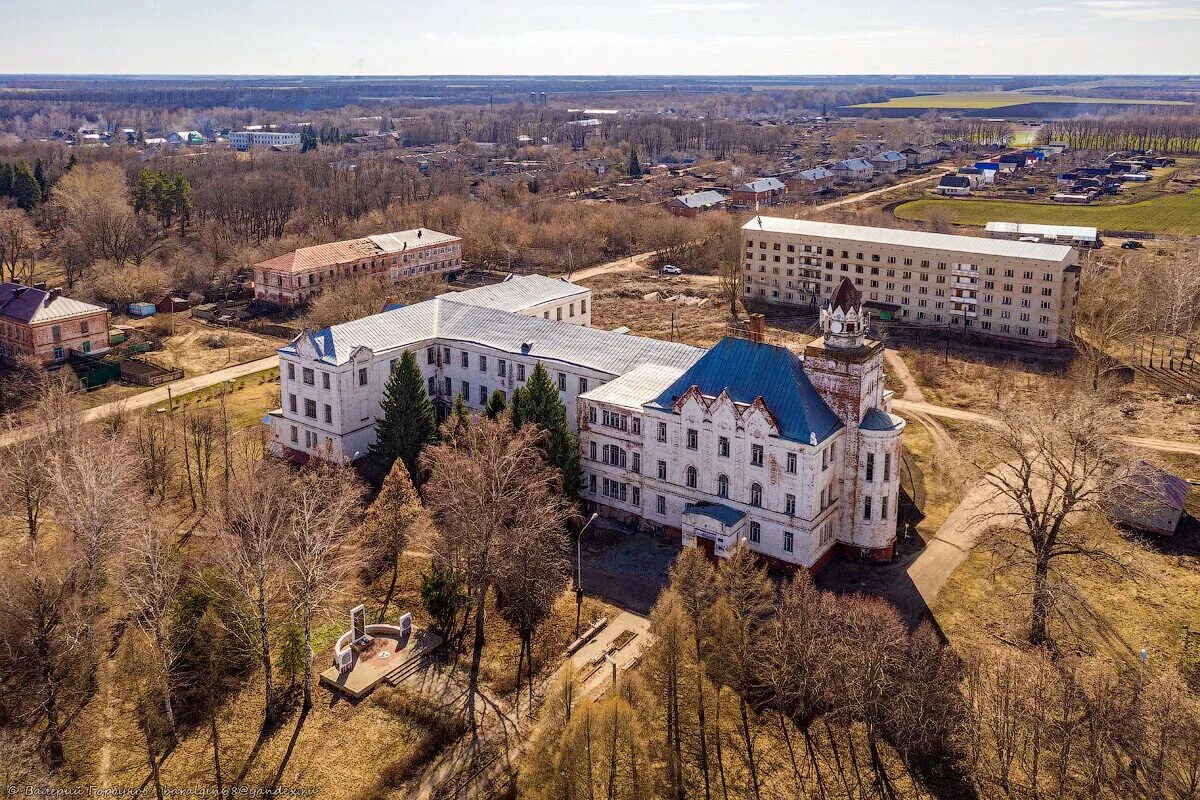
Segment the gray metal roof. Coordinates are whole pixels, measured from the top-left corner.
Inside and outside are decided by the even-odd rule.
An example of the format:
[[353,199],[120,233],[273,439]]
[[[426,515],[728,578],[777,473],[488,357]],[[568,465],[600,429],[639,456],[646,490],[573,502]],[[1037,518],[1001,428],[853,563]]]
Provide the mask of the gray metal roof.
[[424,228],[369,236],[365,237],[386,253],[398,252],[412,247],[438,245],[461,240],[458,237]]
[[872,431],[892,431],[904,426],[904,420],[899,416],[885,412],[877,408],[872,408],[867,411],[859,425],[860,429]]
[[683,367],[652,364],[641,364],[630,371],[580,396],[581,399],[609,404],[630,409],[640,409],[645,404],[655,399],[685,371]]
[[691,207],[703,207],[724,202],[726,200],[725,196],[714,190],[705,190],[689,194],[681,195],[674,198],[686,206]]
[[588,294],[590,289],[562,279],[551,278],[547,276],[533,274],[512,277],[499,283],[459,292],[449,292],[439,295],[439,299],[513,312],[519,312],[542,304]]
[[52,291],[13,283],[1,283],[0,288],[0,317],[5,317],[27,324],[47,322],[106,311],[103,307],[59,295],[55,296]]
[[1094,227],[1080,226],[1046,225],[1009,222],[993,222],[986,223],[986,230],[990,232],[1017,234],[1026,234],[1044,236],[1065,236],[1094,242],[1098,236],[1098,229]]
[[784,188],[784,184],[776,178],[772,177],[768,177],[741,184],[738,188],[739,190],[760,193],[758,192],[776,191]]
[[703,502],[685,505],[684,514],[696,514],[705,516],[718,522],[727,528],[735,526],[745,518],[745,513],[730,506],[717,503]]
[[873,170],[873,166],[866,159],[859,157],[842,160],[834,165],[834,169],[844,169],[854,171]]
[[888,150],[872,156],[870,160],[877,161],[895,162],[906,158],[904,155],[894,150]]
[[760,230],[838,240],[959,252],[963,253],[1061,262],[1070,258],[1074,251],[1068,246],[895,229],[848,225],[843,224],[762,216],[745,224],[742,230],[751,231]]
[[834,175],[830,170],[823,167],[817,167],[799,172],[796,176],[803,180],[818,180],[832,177]]
[[472,343],[531,359],[569,364],[612,375],[624,374],[640,364],[658,364],[685,368],[705,354],[702,349],[682,344],[629,335],[434,298],[427,301],[305,334],[281,349],[280,353],[296,353],[296,340],[308,336],[326,363],[342,364],[347,362],[356,348],[365,347],[376,353],[384,353],[432,340]]

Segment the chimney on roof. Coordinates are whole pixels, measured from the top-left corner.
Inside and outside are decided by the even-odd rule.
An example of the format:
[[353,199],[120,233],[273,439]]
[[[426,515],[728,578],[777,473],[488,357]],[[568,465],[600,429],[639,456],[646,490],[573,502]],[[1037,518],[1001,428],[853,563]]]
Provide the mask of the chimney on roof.
[[422,229],[418,229],[417,232],[417,237],[418,239],[422,238],[423,233]]
[[46,304],[48,305],[55,299],[59,297],[62,293],[61,287],[55,287],[50,289],[46,299]]
[[38,282],[33,284],[33,288],[41,290],[46,290],[46,282]]
[[765,340],[765,318],[763,314],[759,313],[753,313],[749,315],[749,340],[756,343],[763,343]]

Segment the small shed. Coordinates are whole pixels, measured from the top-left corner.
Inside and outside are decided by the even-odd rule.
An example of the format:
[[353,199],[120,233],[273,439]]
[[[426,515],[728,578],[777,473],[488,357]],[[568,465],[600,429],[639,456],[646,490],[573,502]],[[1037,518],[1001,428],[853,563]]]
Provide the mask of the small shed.
[[146,302],[136,302],[128,304],[127,311],[130,316],[139,317],[147,317],[155,314],[157,310],[155,304]]
[[1164,535],[1173,535],[1182,517],[1190,486],[1185,480],[1143,461],[1136,461],[1121,470],[1115,475],[1109,494],[1108,515],[1115,522],[1136,530]]
[[160,297],[154,304],[157,312],[164,313],[172,313],[186,310],[191,306],[186,298],[175,296],[168,293]]

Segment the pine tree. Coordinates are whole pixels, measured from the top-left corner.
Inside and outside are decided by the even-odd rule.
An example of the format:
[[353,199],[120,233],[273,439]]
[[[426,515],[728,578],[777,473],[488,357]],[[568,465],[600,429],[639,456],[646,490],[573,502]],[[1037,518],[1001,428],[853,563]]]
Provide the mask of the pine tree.
[[172,195],[173,210],[180,222],[180,234],[184,236],[193,208],[193,193],[190,184],[182,173],[178,173],[174,181]]
[[11,195],[15,198],[18,207],[28,212],[33,210],[43,200],[41,189],[28,165],[21,164],[16,167],[13,178]]
[[401,459],[407,467],[414,484],[419,484],[417,460],[424,445],[434,440],[437,428],[433,406],[425,389],[423,376],[412,351],[406,351],[386,382],[382,404],[383,417],[375,423],[376,440],[368,452],[369,463],[374,474],[380,478],[386,475],[396,460]]
[[546,461],[561,471],[564,495],[573,498],[578,498],[580,479],[579,457],[577,440],[570,430],[565,407],[559,393],[546,369],[540,362],[534,368],[526,385],[519,393],[515,393],[512,409],[514,426],[519,427],[525,423],[533,424],[545,431],[547,436],[542,446]]
[[387,589],[379,611],[379,622],[383,622],[396,590],[400,561],[412,533],[422,514],[420,499],[402,462],[397,461],[385,477],[380,491],[368,510],[365,522],[368,544],[366,556],[363,560],[363,576],[366,583],[372,586],[380,577],[389,576]]
[[12,191],[14,176],[14,169],[12,164],[6,163],[0,163],[0,197],[6,197],[12,195]]
[[494,390],[489,399],[485,407],[485,413],[489,419],[494,419],[505,410],[506,406],[503,394],[500,390]]
[[629,164],[628,165],[628,176],[632,178],[637,178],[642,176],[643,172],[639,160],[636,146],[631,148]]
[[311,125],[303,127],[301,134],[301,152],[303,153],[318,149],[318,141],[317,136]]

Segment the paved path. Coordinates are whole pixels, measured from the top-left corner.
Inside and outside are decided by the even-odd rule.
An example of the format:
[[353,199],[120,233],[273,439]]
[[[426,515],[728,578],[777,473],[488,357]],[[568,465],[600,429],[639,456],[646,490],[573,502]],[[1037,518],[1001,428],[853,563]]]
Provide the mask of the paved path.
[[[261,359],[221,369],[213,372],[181,379],[108,403],[90,408],[81,413],[82,421],[89,422],[101,419],[113,413],[124,411],[132,411],[166,403],[169,397],[178,397],[194,391],[277,367],[279,362],[277,354]],[[31,429],[21,428],[0,437],[0,447],[8,446],[25,438],[32,433]]]

